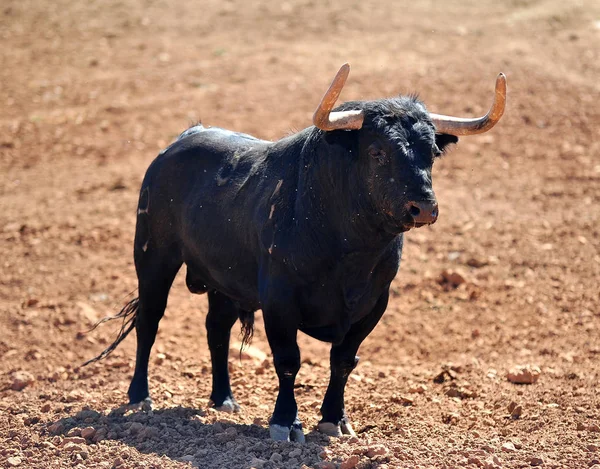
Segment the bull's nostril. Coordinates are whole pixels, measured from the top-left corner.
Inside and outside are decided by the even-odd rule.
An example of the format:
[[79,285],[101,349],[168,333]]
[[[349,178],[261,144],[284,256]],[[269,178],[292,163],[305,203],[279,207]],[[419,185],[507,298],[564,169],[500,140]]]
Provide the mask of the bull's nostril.
[[438,209],[436,208],[432,210],[431,215],[433,219],[437,218],[438,214]]
[[421,211],[419,207],[413,204],[411,204],[411,206],[409,210],[410,215],[413,217],[418,217]]

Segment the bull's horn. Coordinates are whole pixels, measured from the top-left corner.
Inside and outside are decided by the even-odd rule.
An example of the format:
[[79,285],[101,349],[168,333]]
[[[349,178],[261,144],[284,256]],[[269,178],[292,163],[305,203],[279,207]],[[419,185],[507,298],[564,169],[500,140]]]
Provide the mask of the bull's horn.
[[436,114],[429,114],[436,128],[436,132],[445,133],[457,136],[478,134],[486,132],[492,128],[500,119],[503,114],[505,109],[507,88],[505,75],[500,72],[496,81],[494,101],[489,111],[485,116],[478,118],[461,118]]
[[328,131],[345,129],[350,130],[356,130],[362,128],[364,117],[363,111],[358,110],[337,112],[331,112],[339,96],[349,74],[350,67],[347,62],[340,68],[328,90],[323,97],[313,116],[313,124],[321,130]]

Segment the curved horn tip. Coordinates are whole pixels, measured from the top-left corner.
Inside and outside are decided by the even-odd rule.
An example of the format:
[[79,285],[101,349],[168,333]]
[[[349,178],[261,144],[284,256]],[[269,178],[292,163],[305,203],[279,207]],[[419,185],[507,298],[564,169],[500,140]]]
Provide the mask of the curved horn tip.
[[507,83],[506,75],[502,72],[498,74],[496,81],[496,87],[498,88],[502,88],[506,89]]

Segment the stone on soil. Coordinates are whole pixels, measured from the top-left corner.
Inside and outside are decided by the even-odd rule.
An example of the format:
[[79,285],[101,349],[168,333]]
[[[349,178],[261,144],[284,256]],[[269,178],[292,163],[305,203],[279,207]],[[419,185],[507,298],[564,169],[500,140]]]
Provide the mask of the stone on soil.
[[541,373],[540,368],[536,366],[532,365],[525,365],[523,366],[517,366],[511,369],[507,374],[507,379],[511,382],[517,384],[533,384],[537,382]]
[[34,383],[35,379],[33,375],[26,371],[16,371],[11,374],[12,381],[11,388],[12,390],[19,391]]

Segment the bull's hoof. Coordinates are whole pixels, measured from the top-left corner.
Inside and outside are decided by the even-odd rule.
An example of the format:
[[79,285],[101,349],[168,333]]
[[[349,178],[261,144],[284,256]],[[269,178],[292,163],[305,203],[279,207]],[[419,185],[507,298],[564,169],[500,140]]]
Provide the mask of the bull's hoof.
[[131,403],[127,406],[127,410],[132,411],[136,411],[151,412],[153,409],[153,403],[150,397],[148,397],[137,403]]
[[269,427],[270,435],[271,439],[277,441],[292,441],[300,443],[305,443],[305,437],[303,432],[301,423],[297,421],[290,427],[275,424],[271,424]]
[[343,419],[337,424],[330,422],[320,422],[317,427],[319,431],[329,436],[334,437],[340,437],[343,435],[357,436],[353,429],[350,423],[347,419]]
[[211,400],[211,404],[214,409],[220,412],[231,413],[235,413],[240,412],[241,408],[240,406],[233,397],[227,397],[220,406],[215,405]]

